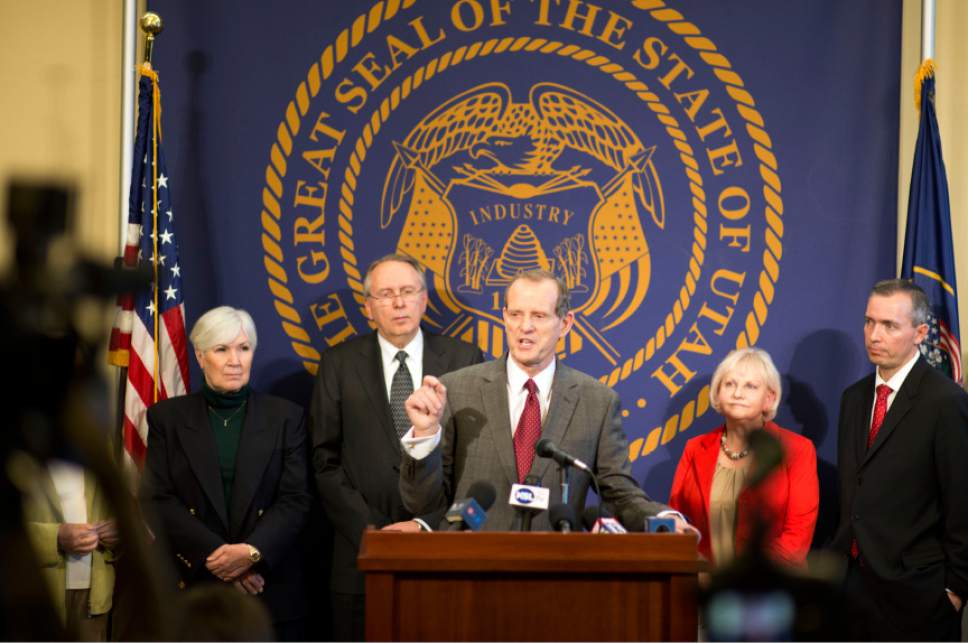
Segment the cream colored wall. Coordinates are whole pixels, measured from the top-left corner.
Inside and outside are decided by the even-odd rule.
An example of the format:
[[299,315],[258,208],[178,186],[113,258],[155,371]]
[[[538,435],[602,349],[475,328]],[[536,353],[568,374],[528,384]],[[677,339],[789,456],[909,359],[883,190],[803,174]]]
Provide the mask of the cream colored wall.
[[[0,2],[0,115],[0,187],[4,187],[11,175],[64,178],[77,185],[76,238],[81,248],[103,260],[111,260],[118,252],[119,221],[118,202],[120,133],[122,2],[97,0],[30,0],[29,2]],[[7,231],[0,228],[0,265],[9,261],[10,240]],[[1,189],[0,212],[5,212],[5,189]]]
[[[936,0],[936,27],[934,60],[936,65],[936,108],[949,187],[957,278],[959,289],[959,305],[963,350],[963,365],[968,362],[968,302],[968,184],[968,127],[964,126],[968,107],[968,3],[963,0]],[[909,185],[918,126],[918,113],[914,107],[914,76],[921,62],[921,0],[904,0],[900,105],[901,109],[898,200],[898,263],[900,267],[906,218]]]
[[[11,262],[12,240],[6,225],[6,185],[12,176],[47,180],[68,181],[76,187],[77,200],[73,228],[74,247],[101,262],[110,262],[119,253],[119,233],[121,72],[123,5],[121,0],[31,0],[24,2],[0,0],[0,151],[0,274],[5,274]],[[106,342],[113,312],[113,302],[85,302],[77,309],[74,324],[87,338]],[[117,369],[107,365],[106,357],[97,359],[112,399]]]

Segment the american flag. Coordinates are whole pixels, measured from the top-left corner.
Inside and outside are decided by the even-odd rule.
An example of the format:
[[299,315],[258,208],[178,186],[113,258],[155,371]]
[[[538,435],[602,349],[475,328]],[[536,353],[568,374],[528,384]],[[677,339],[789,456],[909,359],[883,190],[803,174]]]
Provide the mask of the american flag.
[[126,368],[122,437],[126,461],[142,469],[147,443],[146,411],[154,402],[186,393],[189,383],[188,356],[181,270],[173,225],[174,216],[170,198],[169,183],[162,147],[160,93],[157,74],[146,65],[139,68],[139,110],[129,202],[127,233],[123,260],[126,267],[148,265],[154,273],[153,285],[139,292],[119,297],[115,323],[111,333],[109,362]]

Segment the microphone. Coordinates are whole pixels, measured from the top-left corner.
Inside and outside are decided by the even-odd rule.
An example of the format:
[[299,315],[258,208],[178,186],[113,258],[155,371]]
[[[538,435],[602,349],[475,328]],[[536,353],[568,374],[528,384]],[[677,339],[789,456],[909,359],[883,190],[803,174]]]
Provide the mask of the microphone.
[[586,530],[592,533],[622,534],[628,532],[616,518],[609,516],[607,510],[599,506],[590,506],[585,508],[582,515],[582,521]]
[[557,531],[564,533],[569,533],[573,531],[577,524],[577,519],[576,510],[570,505],[562,503],[558,503],[549,507],[549,517],[552,527]]
[[468,498],[453,503],[445,515],[450,531],[462,531],[467,529],[478,531],[486,519],[486,512],[493,504],[496,497],[496,490],[491,483],[484,481],[475,481],[468,490]]
[[587,472],[594,477],[592,470],[586,463],[563,451],[549,438],[542,438],[536,443],[535,448],[536,454],[541,457],[553,459],[562,466],[572,466]]
[[537,484],[538,480],[533,476],[528,476],[523,484],[513,484],[508,502],[521,517],[521,531],[531,531],[532,516],[549,508],[550,490]]

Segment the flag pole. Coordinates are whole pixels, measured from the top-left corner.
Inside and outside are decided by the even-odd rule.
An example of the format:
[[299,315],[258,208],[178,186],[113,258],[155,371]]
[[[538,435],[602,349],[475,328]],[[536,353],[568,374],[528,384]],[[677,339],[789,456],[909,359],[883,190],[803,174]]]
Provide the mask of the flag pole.
[[[125,247],[127,242],[128,214],[131,177],[132,155],[134,144],[135,115],[134,102],[135,98],[134,78],[129,71],[133,66],[133,58],[136,47],[134,38],[129,27],[133,21],[134,6],[137,0],[129,0],[125,5],[125,50],[123,55],[124,73],[124,92],[122,110],[122,173],[120,203],[121,219],[120,239],[121,253],[115,260],[115,268],[123,268]],[[119,459],[124,450],[124,427],[126,390],[128,379],[128,366],[119,367],[116,407],[115,454]],[[159,15],[153,12],[147,12],[139,19],[139,25],[145,36],[144,63],[150,70],[155,36],[163,31],[163,23]]]
[[935,29],[935,12],[936,4],[935,0],[922,0],[922,29],[921,58],[922,62],[929,59],[933,59],[934,55]]
[[122,70],[121,141],[121,163],[120,167],[121,177],[118,196],[119,212],[119,253],[123,255],[125,244],[127,225],[127,208],[129,197],[132,162],[132,152],[134,143],[136,91],[135,72],[137,40],[136,33],[136,20],[137,0],[124,0]]

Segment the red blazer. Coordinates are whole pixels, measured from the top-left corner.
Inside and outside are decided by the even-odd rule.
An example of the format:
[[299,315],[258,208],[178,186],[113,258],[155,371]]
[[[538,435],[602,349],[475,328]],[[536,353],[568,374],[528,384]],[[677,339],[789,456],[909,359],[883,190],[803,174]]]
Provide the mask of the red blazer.
[[[815,447],[810,440],[768,421],[764,427],[780,440],[785,453],[784,463],[762,483],[755,496],[748,488],[740,493],[736,530],[736,552],[741,552],[751,536],[753,507],[763,512],[770,524],[766,539],[767,550],[777,560],[792,564],[803,564],[810,547],[818,515],[819,491]],[[710,432],[687,441],[676,471],[668,505],[682,513],[703,534],[697,549],[713,563],[709,522],[710,493],[724,425]]]

